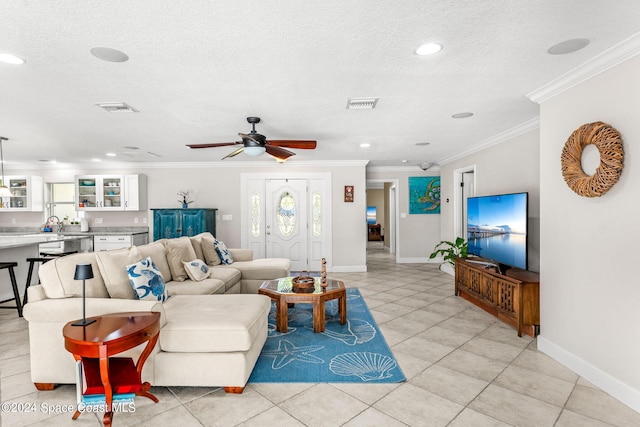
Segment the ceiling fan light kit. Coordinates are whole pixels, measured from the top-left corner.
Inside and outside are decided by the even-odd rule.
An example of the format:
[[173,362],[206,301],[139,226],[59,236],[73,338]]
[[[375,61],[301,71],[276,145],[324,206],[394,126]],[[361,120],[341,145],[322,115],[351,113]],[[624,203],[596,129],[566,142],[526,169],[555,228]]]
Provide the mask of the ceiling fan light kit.
[[242,146],[221,159],[233,157],[241,153],[245,153],[249,156],[256,157],[266,153],[272,156],[277,162],[282,163],[295,154],[292,152],[281,147],[300,149],[316,149],[316,140],[269,140],[263,135],[258,133],[255,129],[255,124],[260,122],[260,117],[247,117],[247,122],[252,125],[252,129],[249,134],[238,133],[242,141],[220,143],[200,144],[187,145],[191,149],[209,148],[242,144]]

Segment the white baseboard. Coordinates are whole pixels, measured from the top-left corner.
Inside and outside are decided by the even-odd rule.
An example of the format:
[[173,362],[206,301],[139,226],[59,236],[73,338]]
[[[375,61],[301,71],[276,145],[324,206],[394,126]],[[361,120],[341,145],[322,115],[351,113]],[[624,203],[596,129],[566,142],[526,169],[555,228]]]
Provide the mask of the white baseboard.
[[429,258],[418,257],[416,258],[400,258],[398,259],[398,263],[421,263],[419,264],[427,263],[429,260]]
[[589,363],[562,348],[540,335],[537,338],[537,348],[541,351],[573,371],[590,382],[637,412],[640,412],[640,391],[635,389],[606,373]]
[[354,266],[336,266],[334,265],[331,271],[332,272],[344,273],[355,272],[367,272],[367,267],[366,265]]

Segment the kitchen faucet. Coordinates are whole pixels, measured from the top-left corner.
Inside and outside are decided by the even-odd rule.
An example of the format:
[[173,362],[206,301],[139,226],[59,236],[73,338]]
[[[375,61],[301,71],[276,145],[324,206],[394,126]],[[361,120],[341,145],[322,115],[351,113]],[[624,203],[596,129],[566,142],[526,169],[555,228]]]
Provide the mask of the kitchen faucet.
[[[63,224],[58,217],[54,215],[55,216],[51,216],[47,219],[46,223],[51,225],[56,224],[56,233],[58,233],[62,232],[63,226]],[[55,219],[55,223],[54,221]]]

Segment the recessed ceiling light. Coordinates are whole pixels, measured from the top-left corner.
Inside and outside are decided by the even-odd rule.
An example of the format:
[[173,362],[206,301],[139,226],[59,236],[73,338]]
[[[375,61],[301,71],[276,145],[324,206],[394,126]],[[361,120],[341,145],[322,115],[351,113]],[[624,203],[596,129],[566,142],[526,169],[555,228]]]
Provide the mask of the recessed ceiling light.
[[370,144],[368,143],[364,143],[360,144],[360,147],[365,148],[371,147],[370,146]]
[[559,55],[571,53],[579,50],[587,46],[591,42],[587,39],[571,39],[559,43],[549,48],[547,52],[552,55]]
[[92,158],[91,160],[95,162],[99,162],[102,160],[98,158]]
[[402,163],[408,163],[408,160],[404,159],[406,160],[402,160]]
[[20,65],[25,63],[26,62],[24,59],[9,53],[0,53],[0,61],[9,64],[16,65]]
[[130,58],[125,53],[115,49],[104,47],[95,47],[90,50],[91,54],[100,59],[105,61],[112,62],[125,62]]
[[112,152],[108,152],[107,154],[106,152],[106,156],[111,157],[116,157],[117,155],[117,154]]
[[414,145],[419,146],[426,146],[431,144],[428,142],[419,142]]
[[473,116],[473,113],[469,112],[464,112],[462,113],[457,113],[452,115],[451,117],[454,118],[467,118]]
[[435,43],[427,43],[422,45],[415,50],[415,53],[420,56],[432,55],[433,54],[437,53],[442,50],[443,46],[439,44]]

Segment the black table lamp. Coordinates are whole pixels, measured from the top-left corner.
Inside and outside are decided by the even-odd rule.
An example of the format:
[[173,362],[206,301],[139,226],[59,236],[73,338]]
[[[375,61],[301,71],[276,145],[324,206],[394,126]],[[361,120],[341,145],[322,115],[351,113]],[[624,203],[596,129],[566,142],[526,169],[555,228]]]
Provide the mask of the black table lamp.
[[83,287],[82,285],[83,292],[82,298],[83,308],[83,316],[82,320],[72,323],[72,326],[86,326],[97,321],[94,319],[86,320],[86,306],[85,302],[86,288],[85,283],[86,279],[90,279],[94,277],[91,264],[86,263],[84,264],[77,264],[75,269],[74,280],[83,280]]

